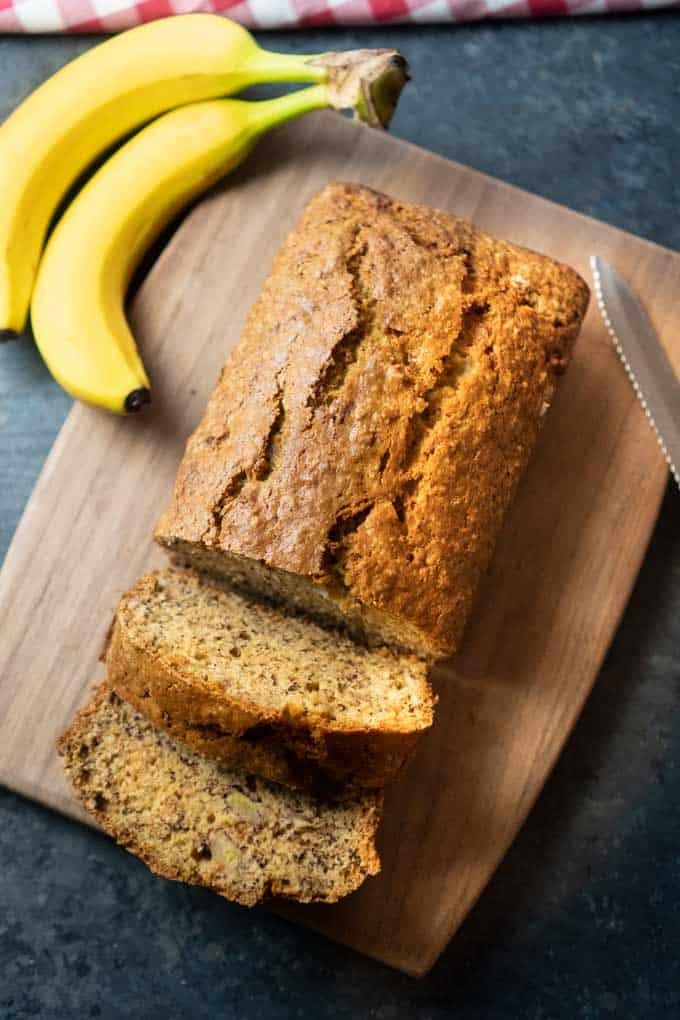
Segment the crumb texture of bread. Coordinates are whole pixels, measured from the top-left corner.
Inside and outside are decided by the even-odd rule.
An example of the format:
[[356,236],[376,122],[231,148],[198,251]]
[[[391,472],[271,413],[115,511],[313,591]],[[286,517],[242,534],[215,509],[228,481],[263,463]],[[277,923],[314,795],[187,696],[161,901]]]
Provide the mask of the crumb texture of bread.
[[330,803],[217,764],[199,756],[154,727],[104,683],[96,689],[90,704],[80,711],[58,744],[65,770],[79,800],[109,834],[161,876],[208,887],[231,900],[250,906],[273,896],[307,902],[334,902],[354,891],[367,877],[380,871],[375,839],[381,811],[381,795],[368,793],[350,802]]
[[212,584],[189,570],[163,570],[144,576],[121,598],[105,655],[110,685],[151,721],[204,754],[288,785],[343,795],[355,788],[379,788],[395,776],[413,749],[419,736],[432,725],[434,700],[421,659],[385,648],[370,649],[301,617]]
[[402,202],[353,184],[334,183],[315,196],[283,246],[187,449],[178,473],[171,504],[157,527],[157,539],[175,554],[230,581],[334,623],[342,621],[371,640],[405,647],[429,659],[451,654],[459,644],[483,572],[488,565],[505,514],[533,450],[558,379],[566,367],[587,306],[589,289],[575,271],[546,257],[496,239],[453,215]]

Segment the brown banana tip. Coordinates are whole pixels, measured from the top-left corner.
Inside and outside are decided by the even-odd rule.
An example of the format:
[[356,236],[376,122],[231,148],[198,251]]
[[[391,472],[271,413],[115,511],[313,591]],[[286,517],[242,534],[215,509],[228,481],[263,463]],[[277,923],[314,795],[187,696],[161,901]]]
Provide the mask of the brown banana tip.
[[406,81],[410,81],[412,77],[410,71],[410,67],[406,58],[401,53],[395,53],[392,61],[395,67],[404,73]]
[[6,328],[2,328],[0,331],[0,341],[7,341],[16,339],[22,334],[12,329]]
[[143,387],[130,392],[125,399],[124,408],[127,413],[137,413],[143,410],[143,408],[151,403],[151,394],[148,388]]

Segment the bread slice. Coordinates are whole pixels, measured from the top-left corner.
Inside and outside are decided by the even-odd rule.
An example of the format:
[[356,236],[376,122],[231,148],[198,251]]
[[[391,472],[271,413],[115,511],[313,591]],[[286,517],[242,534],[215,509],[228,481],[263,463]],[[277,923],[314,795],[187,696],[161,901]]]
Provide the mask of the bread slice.
[[158,525],[156,539],[173,554],[239,585],[332,622],[343,621],[368,639],[409,649],[429,659],[456,651],[506,513],[535,446],[558,381],[567,366],[588,302],[588,288],[577,273],[545,256],[496,239],[462,219],[347,183],[332,183],[314,197],[282,247],[187,449],[177,476],[172,502]]
[[414,656],[357,645],[346,636],[237,593],[221,589],[189,570],[166,570],[145,576],[120,600],[105,655],[110,685],[154,723],[199,751],[287,785],[332,793],[384,786],[402,766],[420,735],[432,725],[434,700],[426,678],[426,666]]
[[366,794],[356,800],[335,805],[224,767],[200,757],[155,728],[104,683],[97,688],[89,705],[80,711],[58,744],[67,774],[80,801],[106,831],[156,873],[175,880],[208,887],[226,898],[250,906],[270,896],[306,901],[334,902],[358,888],[367,876],[380,871],[374,840],[381,812],[381,794]]

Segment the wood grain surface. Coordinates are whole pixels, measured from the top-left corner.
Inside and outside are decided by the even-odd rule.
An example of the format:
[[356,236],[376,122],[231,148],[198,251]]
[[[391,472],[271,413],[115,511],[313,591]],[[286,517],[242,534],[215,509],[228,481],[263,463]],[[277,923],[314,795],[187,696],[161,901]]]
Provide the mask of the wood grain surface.
[[[143,571],[164,559],[151,545],[151,531],[168,498],[186,438],[198,421],[217,374],[268,271],[274,253],[310,196],[331,179],[353,180],[468,217],[495,234],[568,261],[587,278],[591,251],[609,258],[641,295],[676,368],[680,370],[680,256],[332,114],[317,114],[264,140],[248,164],[192,212],[161,256],[133,303],[132,317],[153,385],[155,408],[147,417],[122,420],[76,405],[59,436],[18,528],[0,577],[0,782],[76,818],[85,820],[63,782],[53,743],[100,674],[98,652],[120,593]],[[426,973],[465,916],[523,823],[580,711],[623,611],[651,533],[667,476],[663,458],[619,364],[593,302],[569,372],[551,410],[539,448],[505,528],[461,654],[436,672],[435,685],[440,696],[436,723],[402,778],[389,790],[380,840],[384,871],[346,901],[333,907],[286,908],[286,914],[413,975]]]

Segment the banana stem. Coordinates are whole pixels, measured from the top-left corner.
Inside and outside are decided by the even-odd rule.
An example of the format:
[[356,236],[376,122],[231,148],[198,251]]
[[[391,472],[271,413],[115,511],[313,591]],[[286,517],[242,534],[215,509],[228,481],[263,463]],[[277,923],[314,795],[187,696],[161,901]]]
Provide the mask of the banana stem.
[[254,66],[259,81],[310,81],[327,85],[326,104],[335,110],[352,109],[356,118],[374,127],[388,128],[402,90],[410,77],[407,61],[395,50],[364,49],[344,52],[331,52],[315,56],[301,56],[259,50]]
[[258,133],[263,133],[275,125],[279,125],[314,110],[328,107],[329,103],[326,85],[320,84],[288,93],[277,98],[249,103],[249,115],[252,124]]
[[256,80],[262,83],[287,82],[307,82],[324,84],[327,79],[327,72],[323,67],[314,63],[320,55],[303,55],[274,52],[258,48],[254,56],[249,57],[249,69],[255,72]]

